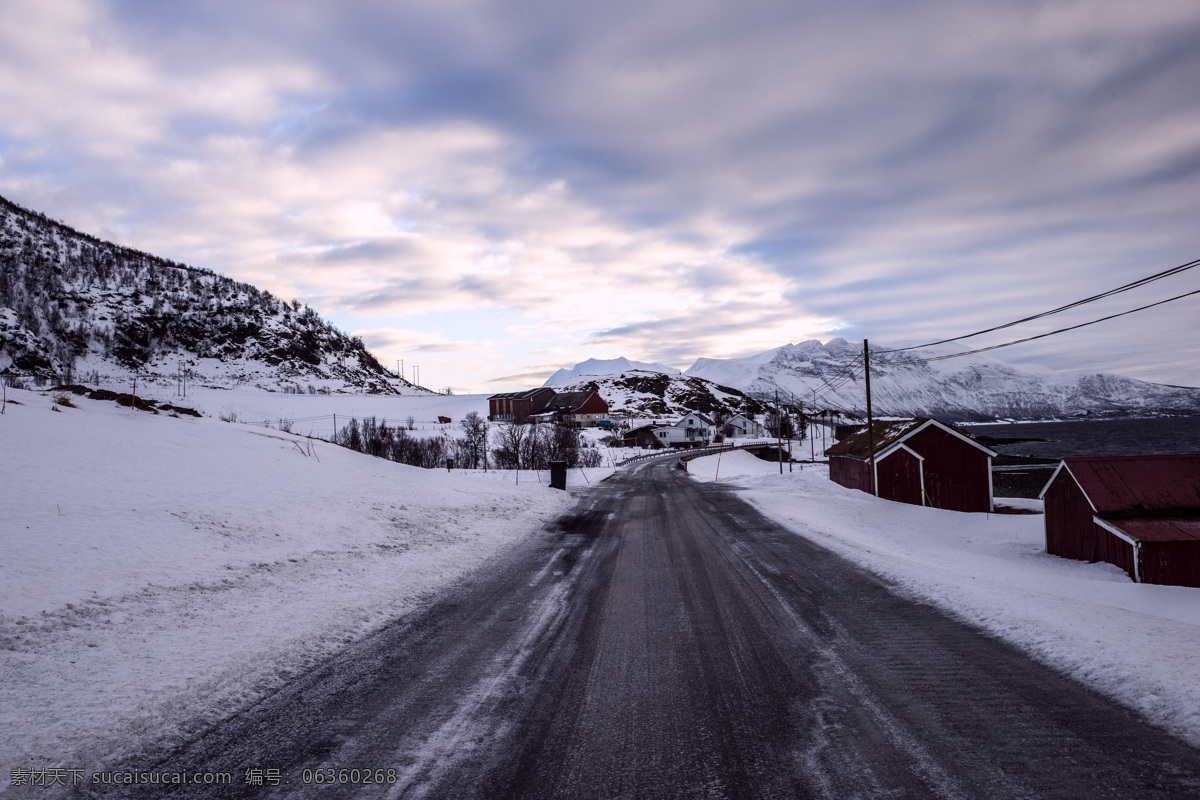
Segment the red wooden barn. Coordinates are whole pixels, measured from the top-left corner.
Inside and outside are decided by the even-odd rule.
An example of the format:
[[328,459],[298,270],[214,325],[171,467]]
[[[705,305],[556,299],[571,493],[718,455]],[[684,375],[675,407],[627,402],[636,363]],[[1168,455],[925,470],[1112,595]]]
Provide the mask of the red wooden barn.
[[[966,512],[986,512],[992,509],[991,459],[997,454],[966,433],[950,425],[926,418],[875,422],[873,426],[877,495],[882,498],[905,503]],[[827,449],[831,480],[849,488],[870,492],[869,437],[865,428]]]
[[533,421],[557,421],[582,426],[594,426],[597,422],[608,418],[609,406],[597,392],[590,390],[567,392],[558,392],[546,387],[526,391],[497,394],[489,397],[489,420],[522,422]]
[[545,408],[556,395],[555,390],[545,387],[523,391],[497,394],[489,397],[489,419],[495,421],[520,421],[540,412]]
[[598,421],[608,419],[609,406],[597,392],[592,390],[583,390],[555,394],[540,413],[541,416],[558,421],[582,427],[594,427]]
[[1052,554],[1088,561],[1105,561],[1123,568],[1136,582],[1200,587],[1200,455],[1164,455],[1152,456],[1065,458],[1041,493],[1044,502],[1047,551]]

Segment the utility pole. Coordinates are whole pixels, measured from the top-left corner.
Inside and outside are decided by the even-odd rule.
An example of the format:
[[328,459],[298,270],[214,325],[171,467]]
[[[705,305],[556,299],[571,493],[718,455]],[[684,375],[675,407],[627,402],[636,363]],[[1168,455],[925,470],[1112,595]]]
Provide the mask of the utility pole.
[[815,463],[815,420],[817,409],[816,391],[814,388],[813,393],[814,400],[813,413],[813,417],[814,422],[810,425],[810,460]]
[[789,473],[793,472],[793,465],[792,446],[796,425],[791,420],[793,409],[789,408],[788,421],[789,445],[788,451],[789,459]]
[[870,381],[869,356],[868,340],[864,338],[865,387],[866,391],[867,419],[869,458],[869,483],[872,495],[878,496],[875,478],[875,459]]
[[779,471],[781,475],[783,474],[782,465],[782,415],[779,403],[778,394],[778,389],[775,393],[776,411],[777,441],[777,446],[779,466]]

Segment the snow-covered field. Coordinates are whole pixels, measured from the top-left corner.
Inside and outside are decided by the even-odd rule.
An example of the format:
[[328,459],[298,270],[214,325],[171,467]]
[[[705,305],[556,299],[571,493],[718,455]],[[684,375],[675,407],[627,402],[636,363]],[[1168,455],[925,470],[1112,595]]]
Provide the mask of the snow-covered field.
[[1200,589],[1136,584],[1115,566],[1062,559],[1045,553],[1042,515],[967,514],[892,503],[831,483],[825,465],[796,465],[791,473],[743,452],[722,453],[718,476],[716,455],[690,461],[689,473],[702,482],[716,479],[746,488],[740,495],[777,521],[893,581],[915,596],[1018,646],[1037,659],[1071,675],[1188,740],[1200,746],[1200,683],[1196,677],[1200,658]]
[[[407,611],[569,507],[571,494],[551,491],[531,473],[487,473],[416,469],[262,427],[147,413],[75,397],[56,414],[51,395],[10,389],[0,428],[0,715],[0,763],[7,783],[9,766],[95,768],[145,743],[168,743],[269,691],[312,663]],[[276,400],[308,401],[310,396],[221,393],[218,399],[178,405],[229,405],[248,415],[274,413]],[[412,401],[452,403],[454,421],[474,400],[433,396]],[[364,396],[351,413],[385,415],[369,402],[393,399]],[[569,489],[587,488],[578,469],[568,474]],[[587,470],[593,486],[612,471]]]
[[[465,415],[473,411],[486,418],[488,411],[487,395],[459,395],[449,396],[426,393],[403,395],[361,394],[310,395],[260,391],[252,388],[227,390],[206,388],[190,389],[186,398],[173,398],[173,387],[156,386],[139,389],[139,395],[194,409],[214,418],[224,416],[245,423],[269,422],[277,428],[281,419],[292,421],[292,432],[328,439],[332,436],[335,416],[339,428],[353,418],[361,420],[370,416],[381,422],[386,419],[389,425],[405,425],[408,417],[412,416],[415,435],[446,431],[453,436],[461,435],[460,422]],[[438,416],[452,419],[449,425],[438,423]]]
[[[94,769],[148,743],[169,744],[271,690],[316,661],[406,612],[568,508],[572,496],[548,490],[535,473],[492,472],[422,471],[259,426],[151,414],[75,397],[57,413],[50,394],[12,390],[0,426],[0,715],[0,765]],[[1107,693],[1195,743],[1200,743],[1200,685],[1193,680],[1200,649],[1200,589],[1135,585],[1115,567],[1062,560],[1044,554],[1041,516],[968,515],[887,503],[830,483],[824,466],[797,464],[780,476],[777,465],[734,450],[708,457],[689,462],[690,474],[748,487],[743,495],[773,517],[897,582],[917,597],[935,603]],[[168,391],[150,390],[154,398],[246,420],[332,415],[427,420],[486,410],[484,397],[296,395],[206,390],[176,402]],[[567,473],[572,490],[594,486],[613,471],[608,468]],[[806,443],[796,445],[796,457],[809,455]]]
[[[335,423],[339,430],[353,418],[359,421],[371,417],[390,426],[408,427],[408,418],[412,418],[411,436],[463,436],[461,421],[468,413],[475,412],[485,419],[489,412],[487,395],[445,395],[422,393],[399,395],[364,394],[342,394],[316,395],[270,392],[249,388],[227,390],[207,388],[190,388],[186,397],[175,397],[173,386],[156,385],[139,387],[138,396],[193,409],[216,419],[231,419],[242,425],[263,427],[263,422],[276,429],[286,422],[293,433],[329,440],[333,436]],[[598,428],[585,428],[581,432],[588,443],[597,447],[608,431]],[[605,464],[609,464],[610,455],[620,462],[624,451],[601,448],[606,451]],[[450,423],[439,423],[438,417],[450,418]],[[492,423],[491,430],[496,431],[502,423]],[[115,388],[128,393],[130,386]]]

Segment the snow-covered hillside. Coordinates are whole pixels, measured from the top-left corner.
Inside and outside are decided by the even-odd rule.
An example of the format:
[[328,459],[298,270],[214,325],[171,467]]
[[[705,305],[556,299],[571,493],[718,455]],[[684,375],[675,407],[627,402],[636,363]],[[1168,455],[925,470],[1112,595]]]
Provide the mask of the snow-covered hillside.
[[68,372],[94,383],[116,383],[136,370],[144,379],[172,382],[179,370],[189,370],[194,383],[227,387],[242,385],[309,390],[392,392],[413,389],[389,374],[364,347],[361,340],[342,334],[305,306],[280,300],[247,284],[96,239],[0,198],[0,370],[64,378]]
[[654,372],[675,376],[680,375],[680,370],[657,363],[635,362],[621,356],[621,358],[604,360],[592,358],[577,364],[572,369],[559,369],[542,385],[547,386],[556,386],[568,384],[578,384],[581,379],[617,375],[634,370]]
[[[1041,368],[1015,366],[976,355],[926,363],[917,359],[954,352],[948,348],[885,353],[887,346],[873,346],[871,371],[873,411],[878,415],[927,416],[954,421],[980,421],[998,419],[1043,419],[1085,416],[1145,416],[1200,413],[1200,389],[1158,385],[1110,374],[1063,375]],[[785,346],[743,359],[700,359],[683,374],[729,385],[759,398],[770,398],[777,389],[810,404],[816,389],[818,406],[865,412],[865,387],[860,367],[862,347],[838,337],[824,344],[815,340]]]
[[650,418],[676,418],[691,412],[706,414],[720,413],[729,416],[739,413],[758,414],[764,411],[762,404],[737,390],[702,379],[680,375],[670,375],[655,371],[631,370],[615,375],[586,377],[555,386],[558,391],[593,389],[609,404],[611,413]]
[[[167,746],[262,696],[324,657],[407,612],[570,507],[573,498],[525,476],[516,486],[513,474],[412,468],[265,427],[137,411],[105,401],[9,388],[0,426],[0,693],[0,762],[13,766],[65,766],[91,769],[146,746]],[[571,471],[568,489],[588,490],[583,472]]]

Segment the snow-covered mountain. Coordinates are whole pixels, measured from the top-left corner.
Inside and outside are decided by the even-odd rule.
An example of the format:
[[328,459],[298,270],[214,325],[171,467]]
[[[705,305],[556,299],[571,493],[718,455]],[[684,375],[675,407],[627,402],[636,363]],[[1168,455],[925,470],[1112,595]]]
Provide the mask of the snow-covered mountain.
[[580,378],[590,377],[616,375],[633,370],[639,370],[677,376],[681,374],[680,370],[657,363],[650,363],[635,361],[622,357],[614,359],[592,359],[576,364],[572,369],[561,369],[554,373],[543,385],[545,386],[558,385],[578,382]]
[[757,414],[765,410],[758,401],[733,388],[722,386],[700,378],[666,374],[662,372],[636,369],[613,375],[589,376],[553,387],[558,391],[587,390],[597,391],[608,404],[612,413],[643,417],[671,419],[684,416],[688,411],[708,415],[719,413],[730,416],[738,413]]
[[[975,355],[928,363],[916,359],[956,352],[945,348],[887,353],[888,346],[872,346],[871,375],[873,410],[878,415],[929,416],[952,421],[1065,418],[1089,415],[1105,417],[1200,413],[1200,389],[1155,384],[1111,374],[1063,375],[1043,368],[1019,367]],[[818,406],[865,412],[865,385],[858,364],[863,346],[837,338],[824,344],[816,340],[787,345],[744,359],[699,359],[684,374],[731,386],[759,398],[771,398],[776,390],[811,404],[816,389]]]
[[406,384],[390,375],[365,348],[361,340],[341,333],[308,307],[284,301],[247,284],[97,239],[0,198],[0,372],[21,373],[61,380],[69,374],[95,382],[120,381],[132,371],[150,380],[168,380],[185,368],[195,383],[226,387],[245,383],[271,389],[313,387],[320,390],[394,392]]

